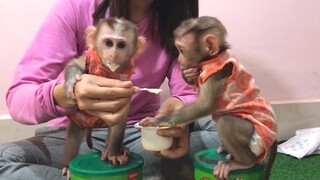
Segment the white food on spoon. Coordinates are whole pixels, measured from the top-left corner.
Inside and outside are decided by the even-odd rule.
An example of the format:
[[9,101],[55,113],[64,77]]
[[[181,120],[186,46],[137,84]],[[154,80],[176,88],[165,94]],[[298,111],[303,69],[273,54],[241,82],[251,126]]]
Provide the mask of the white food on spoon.
[[158,94],[162,91],[162,89],[154,88],[140,88],[140,90],[145,91],[147,91],[151,93]]

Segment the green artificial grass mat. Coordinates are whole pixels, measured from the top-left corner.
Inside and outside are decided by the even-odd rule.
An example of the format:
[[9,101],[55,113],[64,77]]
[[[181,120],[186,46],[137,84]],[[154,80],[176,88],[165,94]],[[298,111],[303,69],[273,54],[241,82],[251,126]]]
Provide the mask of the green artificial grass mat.
[[276,158],[271,171],[270,180],[320,180],[320,155],[313,155],[305,157],[301,159],[300,160],[294,157],[280,153],[277,153]]

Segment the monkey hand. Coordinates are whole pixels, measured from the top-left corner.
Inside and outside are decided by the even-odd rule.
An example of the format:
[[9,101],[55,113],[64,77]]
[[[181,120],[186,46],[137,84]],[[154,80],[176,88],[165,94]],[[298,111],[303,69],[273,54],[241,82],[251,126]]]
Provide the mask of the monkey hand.
[[197,79],[199,75],[199,71],[198,68],[194,67],[192,68],[188,68],[182,69],[182,72],[184,80],[189,84],[193,85],[194,83]]
[[139,125],[145,127],[150,126],[148,127],[153,126],[160,126],[158,125],[162,124],[162,120],[161,122],[163,116],[157,116],[155,117],[147,117],[143,119],[139,122]]

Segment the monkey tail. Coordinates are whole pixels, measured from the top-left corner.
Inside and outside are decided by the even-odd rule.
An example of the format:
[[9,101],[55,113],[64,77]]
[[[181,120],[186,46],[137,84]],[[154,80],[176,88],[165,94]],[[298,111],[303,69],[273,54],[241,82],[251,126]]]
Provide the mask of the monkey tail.
[[91,133],[92,135],[92,128],[87,128],[86,133],[86,141],[89,148],[92,149],[93,147],[92,138]]
[[269,156],[267,162],[264,172],[264,175],[263,180],[269,180],[270,173],[274,162],[276,157],[277,149],[278,144],[276,140],[272,145],[271,147]]

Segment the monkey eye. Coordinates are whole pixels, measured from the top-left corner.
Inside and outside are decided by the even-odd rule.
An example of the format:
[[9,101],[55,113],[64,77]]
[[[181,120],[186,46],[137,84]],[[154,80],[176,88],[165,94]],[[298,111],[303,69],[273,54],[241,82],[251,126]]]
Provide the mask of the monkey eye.
[[112,47],[113,45],[113,41],[111,39],[107,39],[105,42],[105,45],[108,47]]
[[179,50],[182,55],[184,51],[183,50],[183,49],[180,48]]
[[118,48],[122,49],[126,47],[126,43],[124,41],[120,41],[117,45]]

